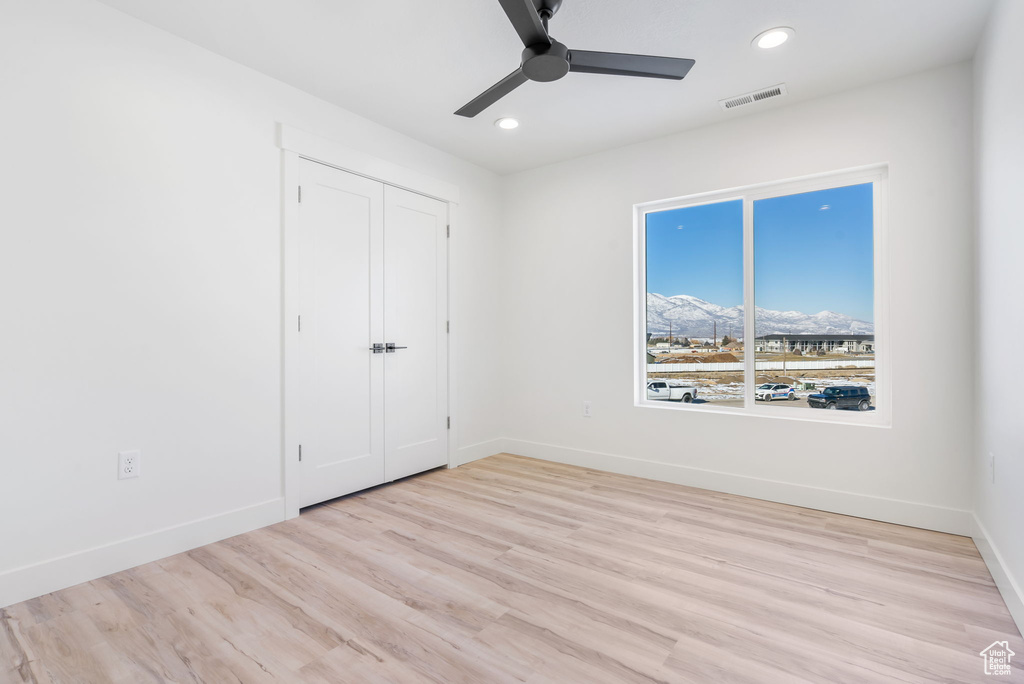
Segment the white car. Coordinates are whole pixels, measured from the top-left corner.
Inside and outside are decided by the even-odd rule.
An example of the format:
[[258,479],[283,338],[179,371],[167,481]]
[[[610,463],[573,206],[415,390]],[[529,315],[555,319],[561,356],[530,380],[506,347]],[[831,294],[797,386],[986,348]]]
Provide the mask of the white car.
[[794,387],[786,384],[767,383],[759,386],[755,389],[755,399],[769,402],[776,399],[784,399],[795,400],[798,398]]
[[673,385],[665,381],[656,380],[648,382],[647,387],[647,398],[655,400],[665,400],[680,401],[686,403],[690,403],[696,398],[697,392],[697,388],[692,386]]

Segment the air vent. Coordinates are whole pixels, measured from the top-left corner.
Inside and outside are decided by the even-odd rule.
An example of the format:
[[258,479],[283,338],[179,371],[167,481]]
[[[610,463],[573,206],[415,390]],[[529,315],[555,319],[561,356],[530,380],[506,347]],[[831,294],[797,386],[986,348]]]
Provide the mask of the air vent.
[[728,110],[756,103],[765,100],[780,97],[787,94],[787,89],[785,84],[780,84],[752,92],[720,100],[719,103],[723,110]]

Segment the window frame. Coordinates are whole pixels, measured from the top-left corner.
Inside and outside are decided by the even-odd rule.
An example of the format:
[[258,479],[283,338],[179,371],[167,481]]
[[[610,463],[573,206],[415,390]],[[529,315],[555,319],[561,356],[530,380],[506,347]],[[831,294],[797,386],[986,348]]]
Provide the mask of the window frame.
[[[887,220],[888,206],[888,163],[872,165],[671,198],[640,203],[633,205],[634,261],[634,407],[762,417],[878,427],[891,427],[892,405],[891,354],[889,307],[890,275]],[[874,412],[828,411],[806,407],[776,407],[759,405],[754,398],[757,385],[755,368],[756,354],[753,349],[755,322],[754,261],[754,201],[866,183],[873,183],[873,277],[875,379]],[[689,403],[678,405],[647,399],[647,319],[646,216],[651,213],[725,202],[742,199],[743,205],[744,402],[743,407],[719,407]]]

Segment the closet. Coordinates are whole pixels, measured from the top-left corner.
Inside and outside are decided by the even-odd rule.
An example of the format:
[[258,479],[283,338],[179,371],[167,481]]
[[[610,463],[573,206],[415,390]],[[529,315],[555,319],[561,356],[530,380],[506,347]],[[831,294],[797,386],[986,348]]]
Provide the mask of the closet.
[[305,159],[300,161],[297,221],[298,306],[295,365],[294,425],[299,442],[299,506],[306,506],[446,464],[448,428],[447,251],[447,203]]

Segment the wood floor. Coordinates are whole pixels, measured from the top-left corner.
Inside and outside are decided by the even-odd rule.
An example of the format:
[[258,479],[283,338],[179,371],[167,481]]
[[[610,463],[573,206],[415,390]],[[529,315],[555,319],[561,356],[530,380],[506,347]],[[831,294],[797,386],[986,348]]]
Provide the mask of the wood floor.
[[452,470],[437,471],[312,508],[299,518],[0,610],[0,682],[326,682],[616,683],[629,682],[1024,682],[1019,666],[1009,677],[985,677],[979,650],[1005,639],[1024,663],[1024,645],[971,539],[516,457],[502,454]]

